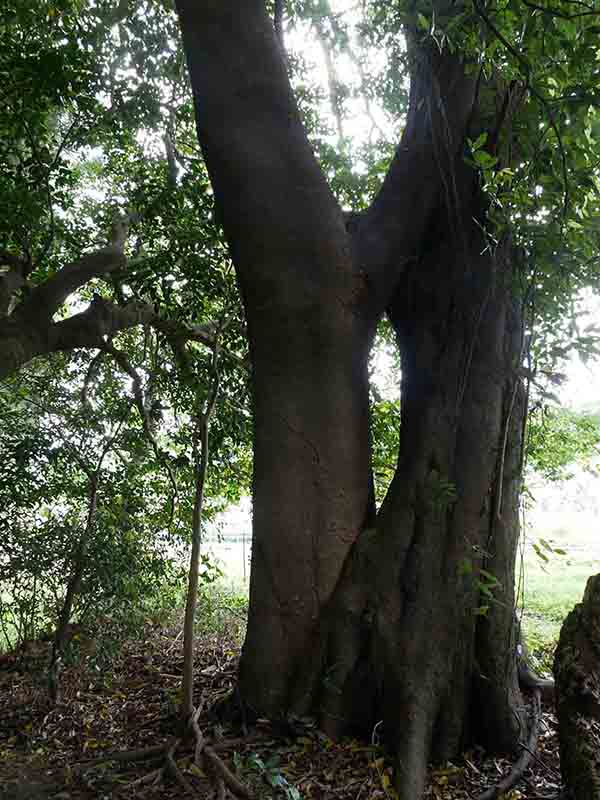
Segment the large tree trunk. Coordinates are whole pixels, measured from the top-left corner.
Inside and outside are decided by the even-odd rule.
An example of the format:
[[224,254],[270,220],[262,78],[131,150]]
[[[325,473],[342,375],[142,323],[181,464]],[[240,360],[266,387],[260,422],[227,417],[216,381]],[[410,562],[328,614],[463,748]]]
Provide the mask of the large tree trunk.
[[[434,246],[405,276],[390,310],[402,357],[401,444],[397,471],[373,530],[357,531],[368,499],[365,460],[365,407],[349,409],[349,384],[335,378],[350,356],[345,347],[355,348],[356,364],[363,360],[365,335],[339,337],[345,346],[321,362],[308,337],[298,338],[294,362],[302,367],[282,380],[269,408],[295,408],[292,437],[289,426],[257,414],[257,485],[255,489],[255,553],[249,625],[240,674],[243,699],[260,714],[316,713],[328,732],[369,734],[381,719],[386,742],[396,751],[402,797],[417,798],[422,794],[427,761],[451,759],[471,740],[505,751],[514,747],[520,732],[513,618],[514,562],[518,532],[518,501],[524,397],[519,373],[522,345],[521,317],[513,298],[509,243],[487,252],[476,225],[464,229],[459,240],[443,224],[430,233]],[[330,531],[344,529],[346,545],[356,540],[352,549],[331,547]],[[262,461],[265,438],[281,453],[264,451],[271,461]],[[256,375],[258,396],[272,394]],[[341,524],[351,507],[353,528]],[[309,547],[315,547],[313,565],[305,561]],[[354,386],[363,385],[358,371],[353,377]],[[332,475],[325,485],[317,476]],[[348,506],[352,492],[357,503]]]
[[[351,221],[349,230],[311,151],[294,104],[276,36],[262,1],[177,2],[195,99],[198,133],[245,304],[253,368],[255,439],[253,559],[248,630],[241,661],[239,686],[243,702],[258,715],[315,714],[330,733],[368,733],[383,720],[384,738],[397,755],[398,784],[404,798],[416,800],[422,792],[428,758],[451,758],[470,739],[506,750],[518,742],[519,722],[513,615],[513,575],[518,525],[517,508],[524,399],[519,375],[522,331],[507,240],[492,252],[485,241],[477,180],[463,161],[463,141],[473,114],[477,82],[454,55],[412,44],[413,68],[410,109],[402,140],[381,189],[368,210]],[[375,523],[371,511],[367,359],[376,321],[387,310],[396,330],[402,359],[401,441],[397,472]]]
[[368,324],[351,304],[337,301],[323,308],[318,304],[296,307],[291,303],[262,314],[259,321],[249,309],[249,326],[252,344],[255,413],[253,552],[250,594],[250,617],[240,673],[240,685],[244,698],[262,714],[280,714],[294,705],[292,694],[298,692],[297,673],[311,668],[306,659],[326,608],[335,589],[343,563],[365,523],[370,501],[367,355],[370,341]]
[[396,751],[403,797],[420,797],[427,759],[444,760],[452,757],[471,739],[500,750],[514,747],[519,730],[515,707],[519,697],[514,656],[513,625],[514,558],[518,531],[517,487],[523,405],[518,374],[522,329],[509,292],[510,266],[502,249],[494,255],[484,252],[478,235],[465,247],[447,234],[415,269],[391,309],[402,357],[401,439],[398,469],[378,518],[379,552],[374,555],[376,580],[370,590],[374,609],[374,654],[382,688],[378,716],[383,719],[386,739]]

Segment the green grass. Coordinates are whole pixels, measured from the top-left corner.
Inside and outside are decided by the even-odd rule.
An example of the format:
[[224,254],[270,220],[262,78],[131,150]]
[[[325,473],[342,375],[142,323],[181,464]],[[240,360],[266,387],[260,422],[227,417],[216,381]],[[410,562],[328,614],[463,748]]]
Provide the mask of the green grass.
[[248,592],[247,587],[240,583],[220,581],[200,586],[196,616],[196,625],[198,633],[222,635],[230,634],[240,645],[245,632],[248,605]]
[[528,551],[524,560],[524,611],[522,623],[527,645],[539,668],[547,672],[551,670],[553,654],[564,618],[582,598],[588,577],[600,571],[600,561],[590,558],[590,550],[581,548],[580,542],[578,548],[570,548],[565,536],[561,536],[560,532],[554,531],[551,538],[553,546],[564,548],[567,552],[566,556],[552,555],[548,553],[549,560],[546,564],[534,551]]

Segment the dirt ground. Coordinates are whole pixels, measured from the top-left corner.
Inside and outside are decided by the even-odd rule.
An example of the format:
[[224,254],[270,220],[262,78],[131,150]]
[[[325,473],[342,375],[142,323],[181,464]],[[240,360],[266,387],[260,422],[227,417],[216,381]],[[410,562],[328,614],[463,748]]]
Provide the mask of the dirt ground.
[[[30,656],[2,656],[0,665],[0,800],[87,800],[91,798],[181,798],[183,789],[167,775],[160,775],[157,759],[122,760],[122,752],[164,744],[174,736],[182,665],[180,629],[149,627],[142,638],[122,642],[117,653],[110,660],[89,656],[63,670],[61,702],[51,708],[46,697],[43,647]],[[198,722],[222,759],[255,798],[367,800],[373,798],[395,798],[392,768],[377,740],[376,729],[371,742],[329,740],[308,720],[296,720],[291,727],[275,729],[264,720],[245,733],[220,724],[210,710],[233,690],[239,649],[230,636],[210,636],[199,640],[196,651],[196,701],[206,709]],[[499,781],[511,767],[510,761],[477,751],[466,752],[459,760],[432,769],[426,796],[438,799],[468,800]],[[555,719],[551,708],[545,710],[538,752],[524,780],[510,793],[510,800],[554,796],[561,790]],[[201,797],[213,797],[208,774],[194,766],[191,747],[176,750],[176,764]]]

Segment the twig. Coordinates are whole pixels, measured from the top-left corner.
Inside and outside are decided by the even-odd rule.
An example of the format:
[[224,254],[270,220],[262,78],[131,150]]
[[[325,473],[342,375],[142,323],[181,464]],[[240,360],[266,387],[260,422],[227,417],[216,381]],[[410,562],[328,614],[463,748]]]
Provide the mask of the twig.
[[144,398],[141,380],[137,372],[131,363],[127,354],[123,351],[117,349],[109,341],[103,345],[102,350],[111,355],[120,368],[131,378],[135,403],[138,409],[146,436],[150,442],[158,462],[164,464],[171,484],[172,492],[170,499],[170,512],[169,525],[173,522],[178,491],[176,479],[167,454],[162,451],[155,437]]
[[535,10],[539,10],[551,16],[567,20],[571,20],[583,17],[594,16],[600,15],[600,11],[596,10],[589,10],[582,12],[572,14],[568,14],[557,9],[540,5],[529,0],[522,0],[524,5]]

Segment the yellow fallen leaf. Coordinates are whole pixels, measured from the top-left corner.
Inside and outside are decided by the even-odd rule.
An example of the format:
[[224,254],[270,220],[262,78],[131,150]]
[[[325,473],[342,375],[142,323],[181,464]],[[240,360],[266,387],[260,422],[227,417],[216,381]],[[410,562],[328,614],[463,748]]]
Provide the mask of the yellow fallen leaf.
[[205,772],[194,763],[192,763],[189,767],[189,772],[196,776],[201,778],[205,778],[207,777]]

